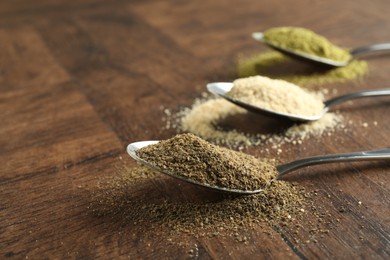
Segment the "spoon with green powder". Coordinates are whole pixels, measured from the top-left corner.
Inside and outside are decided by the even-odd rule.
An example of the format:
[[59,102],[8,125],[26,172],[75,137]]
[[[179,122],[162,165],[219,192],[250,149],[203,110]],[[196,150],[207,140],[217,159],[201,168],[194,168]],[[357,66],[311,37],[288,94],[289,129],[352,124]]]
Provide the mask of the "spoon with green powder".
[[252,112],[262,114],[280,119],[286,119],[303,122],[319,120],[333,107],[350,100],[366,97],[385,96],[390,95],[390,89],[384,89],[368,90],[356,92],[334,97],[323,102],[320,98],[294,84],[281,80],[276,80],[260,76],[238,79],[233,82],[218,82],[206,84],[208,91],[221,97],[235,104]]
[[252,33],[252,37],[257,41],[261,42],[274,49],[290,57],[319,65],[323,65],[333,67],[342,67],[348,65],[354,58],[378,51],[390,51],[390,43],[382,43],[356,48],[348,51],[333,44],[323,37],[305,28],[293,27],[277,27],[266,30],[264,33],[260,32],[256,32]]
[[390,159],[390,149],[371,151],[318,156],[301,159],[284,164],[276,165],[275,159],[258,159],[250,155],[220,147],[209,143],[202,139],[191,134],[180,134],[170,139],[161,141],[142,141],[129,144],[127,148],[128,154],[137,161],[144,165],[167,175],[187,182],[195,185],[219,191],[240,194],[252,194],[259,193],[271,185],[275,179],[280,179],[287,173],[305,166],[336,162]]

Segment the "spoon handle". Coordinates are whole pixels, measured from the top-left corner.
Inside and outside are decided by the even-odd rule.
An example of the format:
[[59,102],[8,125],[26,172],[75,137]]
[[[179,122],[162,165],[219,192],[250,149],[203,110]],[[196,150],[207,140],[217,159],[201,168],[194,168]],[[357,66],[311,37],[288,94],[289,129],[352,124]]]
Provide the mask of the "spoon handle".
[[390,51],[390,43],[379,43],[381,44],[376,44],[367,46],[359,47],[352,50],[350,52],[353,57],[361,56],[367,53],[381,51]]
[[351,93],[340,96],[335,97],[324,102],[325,107],[327,112],[327,110],[328,110],[332,107],[341,103],[354,99],[366,97],[381,96],[385,96],[390,95],[390,90],[388,87],[387,89],[383,89],[369,90]]
[[390,148],[385,148],[387,149],[368,151],[358,152],[339,154],[327,155],[315,156],[297,160],[284,164],[282,164],[276,167],[279,174],[278,173],[277,179],[279,179],[287,173],[296,169],[302,168],[303,167],[312,165],[330,163],[334,162],[357,161],[373,160],[384,159],[390,159]]

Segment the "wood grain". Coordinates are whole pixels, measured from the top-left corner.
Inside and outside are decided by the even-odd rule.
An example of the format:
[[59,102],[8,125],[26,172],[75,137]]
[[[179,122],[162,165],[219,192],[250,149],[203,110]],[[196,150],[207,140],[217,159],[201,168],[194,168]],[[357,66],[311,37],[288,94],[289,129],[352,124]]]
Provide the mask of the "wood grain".
[[[281,25],[304,26],[328,37],[338,44],[353,47],[372,43],[389,41],[390,19],[390,6],[387,0],[363,1],[322,1],[296,0],[293,5],[287,1],[177,1],[84,0],[80,1],[31,1],[1,1],[0,9],[0,258],[77,258],[86,259],[105,258],[158,259],[162,258],[241,259],[286,259],[339,258],[388,259],[390,255],[390,162],[351,163],[309,167],[291,175],[290,179],[310,190],[318,190],[319,196],[312,201],[320,207],[321,213],[331,216],[326,224],[330,232],[316,238],[316,242],[305,243],[311,235],[307,218],[298,234],[292,226],[277,225],[238,231],[240,235],[250,237],[246,244],[237,242],[233,236],[198,237],[185,234],[176,234],[171,239],[184,242],[177,246],[147,226],[137,226],[118,216],[96,216],[90,212],[91,194],[102,179],[120,174],[119,167],[132,167],[136,164],[125,153],[125,146],[132,141],[169,138],[176,133],[174,129],[164,129],[163,107],[175,111],[190,104],[205,91],[205,83],[213,81],[228,81],[236,78],[235,68],[238,55],[257,53],[267,49],[250,39],[250,33]],[[247,148],[243,151],[256,156],[275,157],[285,161],[311,155],[375,149],[390,147],[389,133],[390,129],[390,102],[388,98],[362,100],[338,108],[350,123],[347,131],[336,131],[333,135],[308,139],[301,145],[283,144],[281,156],[268,146]],[[140,196],[153,203],[164,198],[174,201],[213,199],[217,196],[187,185],[178,186],[175,180],[159,177],[154,181],[134,188],[126,198],[130,202]],[[390,87],[390,55],[368,58],[371,73],[362,80],[326,85],[330,89],[337,89],[339,94],[357,90]],[[231,118],[223,123],[250,132],[272,131],[277,128],[267,120],[250,114],[241,118]],[[123,209],[131,215],[134,210],[130,205]]]

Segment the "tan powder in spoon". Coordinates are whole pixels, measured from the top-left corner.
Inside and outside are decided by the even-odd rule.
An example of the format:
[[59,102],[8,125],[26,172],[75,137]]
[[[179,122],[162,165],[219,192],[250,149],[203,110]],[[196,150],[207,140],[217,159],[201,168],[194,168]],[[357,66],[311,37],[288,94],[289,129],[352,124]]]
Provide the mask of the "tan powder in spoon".
[[211,144],[192,134],[180,134],[170,139],[162,141],[156,144],[147,146],[138,150],[136,154],[141,158],[161,169],[193,181],[199,183],[223,188],[240,190],[242,191],[263,189],[269,185],[276,173],[274,160],[268,159],[259,160],[252,156],[231,150]]
[[316,116],[321,114],[324,107],[322,100],[320,98],[296,85],[283,80],[269,79],[271,78],[260,76],[255,76],[251,77],[238,79],[233,82],[234,86],[227,94],[230,97],[267,110],[271,110],[276,112],[301,116]]

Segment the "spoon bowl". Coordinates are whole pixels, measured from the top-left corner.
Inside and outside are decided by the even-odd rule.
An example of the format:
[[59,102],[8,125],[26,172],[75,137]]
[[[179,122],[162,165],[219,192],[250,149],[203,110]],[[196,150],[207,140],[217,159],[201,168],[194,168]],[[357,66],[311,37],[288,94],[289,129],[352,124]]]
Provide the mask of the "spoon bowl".
[[330,108],[341,103],[354,99],[366,97],[381,96],[385,96],[390,95],[390,89],[385,89],[369,90],[351,93],[340,96],[335,97],[324,102],[324,107],[322,111],[318,115],[312,116],[297,115],[293,114],[283,113],[263,108],[229,97],[228,94],[234,85],[232,82],[215,82],[207,84],[208,91],[221,97],[239,106],[252,112],[269,116],[273,117],[277,119],[288,119],[294,121],[306,122],[311,121],[315,121],[320,119],[328,112]]
[[275,50],[280,52],[294,59],[312,63],[316,65],[324,66],[329,67],[343,67],[347,65],[355,58],[359,56],[373,52],[382,51],[390,51],[390,43],[383,43],[360,47],[351,50],[350,53],[352,57],[350,60],[343,61],[339,61],[326,58],[302,52],[287,48],[282,47],[265,40],[262,32],[255,32],[251,34],[255,40],[264,44]]
[[[277,180],[281,179],[288,173],[297,169],[308,166],[313,165],[337,162],[356,161],[361,161],[386,159],[390,159],[390,148],[385,148],[387,149],[368,151],[339,154],[323,155],[304,158],[289,162],[285,164],[276,165],[276,170],[278,174],[275,178]],[[130,156],[138,162],[152,169],[167,175],[189,183],[216,191],[232,193],[236,194],[249,195],[259,193],[263,191],[262,189],[254,190],[240,190],[208,185],[208,184],[197,182],[192,180],[160,168],[137,156],[136,151],[146,146],[158,143],[160,141],[141,141],[137,142],[131,143],[127,146],[127,151]]]
[[209,185],[208,184],[195,181],[189,178],[184,177],[156,166],[141,158],[136,154],[136,151],[144,147],[154,144],[158,143],[160,141],[141,141],[137,142],[131,143],[127,146],[127,153],[134,159],[138,162],[150,168],[160,172],[164,174],[189,183],[216,191],[226,192],[238,194],[244,194],[248,195],[258,193],[262,191],[262,189],[252,190],[243,190],[227,188]]

